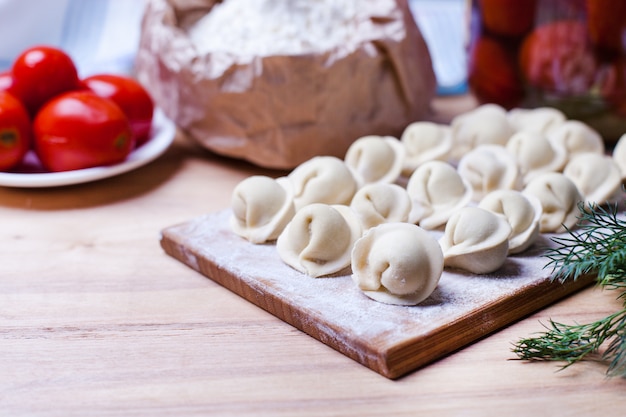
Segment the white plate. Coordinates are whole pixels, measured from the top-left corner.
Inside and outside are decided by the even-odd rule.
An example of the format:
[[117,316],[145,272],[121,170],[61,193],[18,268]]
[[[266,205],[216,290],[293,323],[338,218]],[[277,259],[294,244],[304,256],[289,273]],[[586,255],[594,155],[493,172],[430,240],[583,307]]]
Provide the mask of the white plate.
[[125,161],[115,165],[98,167],[62,172],[52,172],[0,173],[0,186],[34,188],[62,186],[89,182],[115,176],[138,168],[149,163],[165,152],[174,139],[176,131],[175,123],[168,119],[160,109],[155,109],[152,126],[152,136],[150,140],[132,152]]

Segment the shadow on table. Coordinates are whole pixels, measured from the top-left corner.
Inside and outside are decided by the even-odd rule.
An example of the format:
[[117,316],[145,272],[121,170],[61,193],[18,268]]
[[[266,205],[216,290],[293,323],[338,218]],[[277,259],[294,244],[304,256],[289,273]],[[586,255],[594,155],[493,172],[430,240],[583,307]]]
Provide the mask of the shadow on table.
[[169,180],[178,172],[186,158],[195,151],[183,142],[178,137],[169,149],[162,155],[154,161],[135,170],[112,177],[91,182],[65,186],[41,188],[22,188],[0,187],[0,206],[16,208],[40,210],[56,210],[91,207],[111,204],[124,200],[138,198],[157,189]]

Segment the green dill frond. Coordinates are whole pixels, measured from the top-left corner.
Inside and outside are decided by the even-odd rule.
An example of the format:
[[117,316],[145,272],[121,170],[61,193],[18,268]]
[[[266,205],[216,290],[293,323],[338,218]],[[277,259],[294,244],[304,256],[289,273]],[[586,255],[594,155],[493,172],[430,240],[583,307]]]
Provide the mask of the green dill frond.
[[626,377],[626,333],[624,329],[624,322],[619,325],[620,330],[616,332],[615,338],[610,343],[603,355],[605,360],[610,362],[607,373],[610,376],[617,376]]
[[548,260],[546,267],[552,267],[552,279],[562,282],[569,279],[575,280],[584,275],[596,273],[598,286],[619,292],[618,298],[624,302],[624,309],[592,323],[567,325],[550,320],[545,332],[535,337],[520,339],[512,349],[519,359],[528,360],[561,361],[565,368],[592,355],[599,354],[602,360],[608,363],[607,375],[626,377],[626,220],[619,217],[619,209],[617,204],[603,206],[592,204],[585,206],[582,202],[578,207],[580,212],[576,229],[566,229],[566,233],[552,238],[553,246],[547,248],[544,255]]
[[564,235],[550,238],[555,245],[547,249],[544,256],[548,259],[547,267],[551,267],[553,271],[552,278],[561,281],[568,279],[575,279],[587,274],[597,274],[599,285],[608,285],[612,288],[626,288],[626,224],[626,220],[618,217],[619,210],[617,204],[604,206],[592,204],[586,206],[582,202],[579,207],[578,229],[567,229]]
[[609,363],[608,375],[626,377],[626,309],[606,317],[600,320],[587,324],[577,324],[571,325],[550,321],[546,332],[537,337],[522,339],[514,344],[513,351],[519,359],[526,360],[560,361],[565,363],[563,369],[586,358],[590,355],[599,353],[603,345],[609,344],[601,358]]

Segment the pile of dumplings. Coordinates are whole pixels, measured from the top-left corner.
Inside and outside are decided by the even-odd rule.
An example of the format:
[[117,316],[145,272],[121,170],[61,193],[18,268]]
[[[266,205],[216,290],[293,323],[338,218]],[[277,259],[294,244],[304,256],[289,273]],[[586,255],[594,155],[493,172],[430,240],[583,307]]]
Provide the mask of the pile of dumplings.
[[577,226],[580,204],[602,204],[615,199],[626,176],[626,133],[617,143],[612,155],[607,155],[603,140],[597,132],[583,122],[568,119],[555,108],[517,109],[507,110],[495,104],[485,104],[453,119],[449,125],[420,121],[407,126],[400,138],[385,136],[366,136],[354,141],[343,159],[331,156],[317,156],[301,164],[285,177],[250,176],[237,185],[232,195],[231,229],[237,234],[255,244],[274,243],[281,259],[289,266],[311,277],[331,277],[350,273],[357,287],[371,299],[388,304],[417,305],[434,291],[445,268],[459,269],[474,274],[493,273],[503,266],[508,256],[522,253],[532,245],[541,233],[562,233]]

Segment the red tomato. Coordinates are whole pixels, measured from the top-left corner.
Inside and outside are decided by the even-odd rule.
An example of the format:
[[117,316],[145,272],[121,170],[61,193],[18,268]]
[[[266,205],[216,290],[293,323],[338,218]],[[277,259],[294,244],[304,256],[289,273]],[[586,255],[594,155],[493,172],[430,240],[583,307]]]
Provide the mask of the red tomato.
[[612,106],[616,113],[622,117],[626,116],[626,58],[620,58],[605,67],[599,82],[599,92],[609,105]]
[[594,45],[604,52],[611,54],[617,54],[626,50],[624,43],[623,35],[626,31],[626,2],[623,0],[586,0],[587,12],[587,20],[589,33]]
[[120,75],[110,74],[99,74],[82,79],[85,86],[100,96],[108,98],[114,101],[124,112],[128,118],[136,141],[136,146],[139,146],[149,140],[154,109],[154,104],[152,98],[140,83],[132,78]]
[[14,82],[13,90],[16,95],[25,105],[33,116],[44,103],[60,93],[80,88],[80,83],[74,63],[66,53],[57,48],[45,46],[37,46],[25,50],[15,60],[11,70]]
[[5,171],[9,170],[20,163],[29,149],[32,138],[31,121],[27,111],[21,102],[8,92],[4,91],[0,91],[0,170]]
[[539,26],[525,38],[520,51],[520,65],[524,76],[529,84],[547,91],[569,94],[577,94],[587,92],[596,78],[597,62],[588,39],[585,22],[570,20],[561,20]]
[[492,38],[485,36],[477,37],[469,50],[468,83],[476,97],[481,103],[496,103],[508,109],[518,106],[523,98],[524,92],[521,79],[517,71],[517,63],[515,57],[506,45]]
[[536,0],[480,0],[481,14],[482,23],[486,29],[494,34],[506,36],[520,36],[529,31],[532,27],[534,23],[536,6]]
[[4,72],[0,72],[0,91],[7,91],[11,89],[13,85],[13,79],[12,75],[10,71],[2,71]]
[[123,161],[133,149],[134,142],[128,120],[122,110],[111,100],[101,97],[89,91],[75,91],[62,94],[51,100],[43,106],[37,115],[34,122],[35,150],[43,166],[48,170],[53,172],[74,170],[118,163]]

